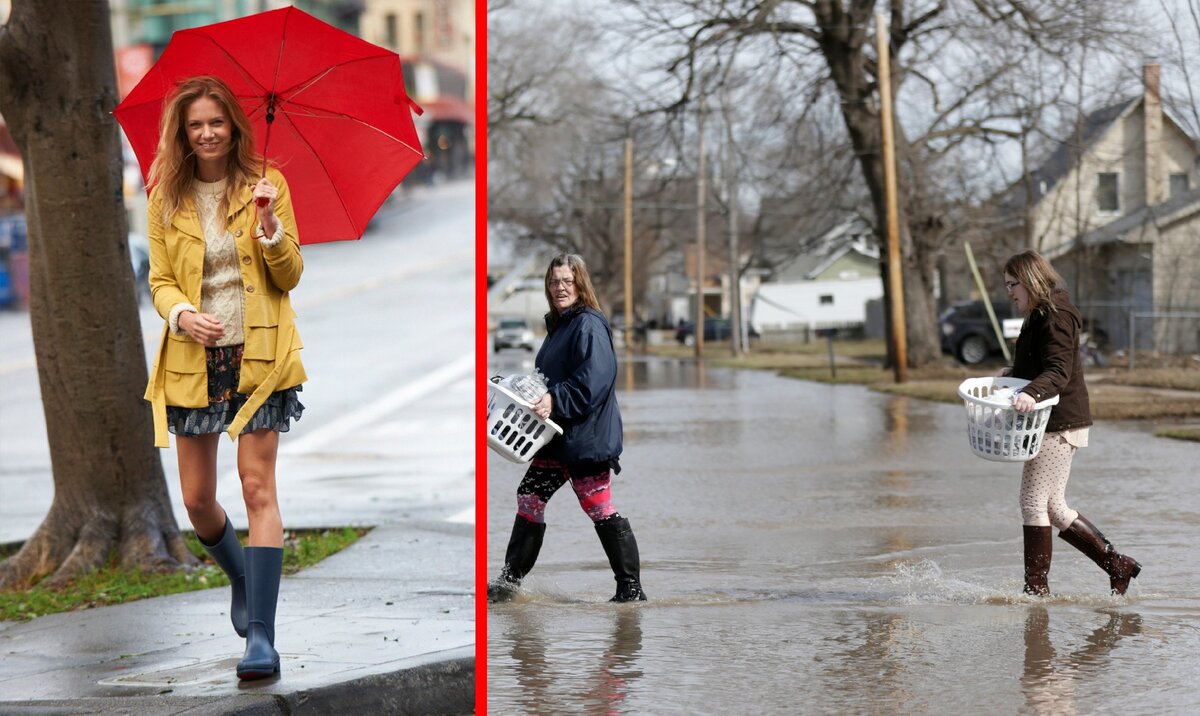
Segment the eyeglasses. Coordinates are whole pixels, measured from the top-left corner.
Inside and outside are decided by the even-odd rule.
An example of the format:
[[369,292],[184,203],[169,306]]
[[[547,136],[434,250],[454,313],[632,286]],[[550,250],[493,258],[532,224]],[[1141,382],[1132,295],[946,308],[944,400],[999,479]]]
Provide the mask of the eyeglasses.
[[548,283],[551,288],[555,288],[560,286],[564,288],[571,288],[574,284],[574,278],[565,278],[559,279],[551,278]]
[[1014,282],[1004,281],[1004,285],[1007,291],[1011,292],[1014,288],[1021,285],[1019,282]]

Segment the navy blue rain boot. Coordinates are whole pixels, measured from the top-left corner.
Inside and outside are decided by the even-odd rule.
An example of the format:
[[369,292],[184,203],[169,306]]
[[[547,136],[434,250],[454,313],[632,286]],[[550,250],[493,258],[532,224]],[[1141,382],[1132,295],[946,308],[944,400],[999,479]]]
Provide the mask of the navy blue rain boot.
[[247,680],[267,678],[280,672],[280,657],[274,646],[276,608],[281,574],[283,549],[270,547],[247,547],[244,549],[247,587],[248,623],[245,654],[236,669],[238,679]]
[[245,637],[247,628],[246,586],[243,548],[239,541],[230,521],[226,514],[224,530],[219,540],[213,545],[208,544],[196,534],[199,541],[206,551],[227,575],[231,583],[232,598],[230,610],[231,621],[236,632],[240,637]]

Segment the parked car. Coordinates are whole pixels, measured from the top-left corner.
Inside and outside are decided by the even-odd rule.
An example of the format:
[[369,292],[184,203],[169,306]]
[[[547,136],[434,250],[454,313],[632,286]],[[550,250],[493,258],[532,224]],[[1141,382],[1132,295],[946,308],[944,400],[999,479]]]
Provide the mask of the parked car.
[[[729,341],[732,335],[731,321],[726,318],[706,317],[704,324],[704,338],[705,342],[720,341]],[[684,345],[694,345],[695,321],[685,321],[677,326],[675,336],[677,342]],[[748,326],[748,334],[751,339],[756,339],[760,336],[753,326]]]
[[493,340],[494,351],[498,352],[505,348],[523,348],[531,353],[534,349],[534,336],[531,326],[526,319],[518,317],[501,318],[494,333]]
[[134,276],[136,297],[139,304],[149,303],[151,296],[148,280],[149,270],[149,249],[147,236],[131,231],[128,235],[129,250]]
[[[939,317],[942,352],[953,355],[961,362],[972,365],[980,363],[994,355],[1003,353],[982,300],[956,303],[945,310]],[[1014,309],[1009,301],[991,303],[999,322],[1014,318]]]

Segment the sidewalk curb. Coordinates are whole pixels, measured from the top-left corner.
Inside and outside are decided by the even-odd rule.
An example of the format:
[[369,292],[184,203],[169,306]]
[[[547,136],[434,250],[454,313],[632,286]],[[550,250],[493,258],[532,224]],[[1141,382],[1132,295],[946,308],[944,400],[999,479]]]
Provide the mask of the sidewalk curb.
[[[473,711],[475,698],[475,661],[473,655],[426,664],[390,673],[377,674],[315,689],[274,696],[269,703],[261,703],[234,710],[220,710],[222,703],[214,703],[212,713],[226,713],[238,716],[253,716],[349,713],[376,714],[465,714]],[[232,697],[229,702],[240,701],[239,697]]]
[[[341,713],[356,714],[394,714],[401,715],[468,714],[473,712],[475,701],[475,660],[472,654],[439,660],[389,673],[376,674],[312,689],[301,690],[290,694],[248,693],[212,699],[201,696],[173,699],[168,696],[97,697],[82,699],[23,702],[0,702],[0,714],[16,716],[75,716],[83,714],[145,716],[224,716],[298,716]],[[474,649],[456,649],[460,654]]]

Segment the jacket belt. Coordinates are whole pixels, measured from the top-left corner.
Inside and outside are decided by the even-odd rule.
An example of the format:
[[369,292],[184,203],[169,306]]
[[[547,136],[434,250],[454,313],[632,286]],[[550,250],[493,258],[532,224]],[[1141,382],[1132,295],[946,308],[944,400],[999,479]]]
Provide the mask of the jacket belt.
[[165,363],[163,359],[168,338],[169,327],[164,322],[156,363],[150,377],[150,382],[146,391],[151,403],[154,427],[154,447],[159,448],[169,448],[169,433],[167,427],[167,422],[165,396]]

